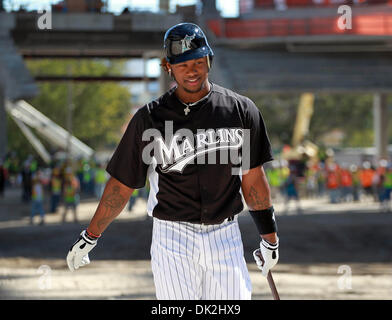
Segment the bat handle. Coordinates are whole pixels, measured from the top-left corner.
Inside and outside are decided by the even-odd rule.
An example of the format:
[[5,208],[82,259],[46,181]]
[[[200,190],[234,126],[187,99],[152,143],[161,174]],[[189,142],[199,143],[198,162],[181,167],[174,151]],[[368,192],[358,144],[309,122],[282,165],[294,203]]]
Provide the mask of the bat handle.
[[[280,300],[280,298],[274,282],[271,271],[269,271],[267,276],[267,280],[269,284],[274,300]],[[264,263],[264,260],[260,251],[257,251],[256,253],[263,263]]]
[[267,279],[273,296],[274,300],[280,300],[280,297],[276,288],[272,275],[271,271],[269,271],[268,274]]

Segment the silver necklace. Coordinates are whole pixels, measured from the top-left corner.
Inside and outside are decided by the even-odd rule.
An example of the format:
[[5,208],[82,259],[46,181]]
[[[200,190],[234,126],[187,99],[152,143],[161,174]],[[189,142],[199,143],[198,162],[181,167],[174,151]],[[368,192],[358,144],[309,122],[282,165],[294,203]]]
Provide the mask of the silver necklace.
[[184,112],[186,116],[190,111],[191,111],[188,105],[187,105],[185,109],[184,107]]
[[197,104],[201,101],[207,98],[210,94],[212,90],[210,90],[207,95],[202,98],[199,100],[193,103],[191,103],[187,104],[183,102],[179,99],[186,107],[184,108],[184,112],[187,117],[188,113],[192,110],[188,107],[193,106]]

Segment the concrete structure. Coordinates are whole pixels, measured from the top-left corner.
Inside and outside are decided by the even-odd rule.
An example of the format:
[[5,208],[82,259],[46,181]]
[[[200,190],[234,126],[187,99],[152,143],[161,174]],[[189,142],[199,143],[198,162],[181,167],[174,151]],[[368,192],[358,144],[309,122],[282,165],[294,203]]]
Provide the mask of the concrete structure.
[[159,0],[159,7],[161,11],[165,12],[169,12],[169,7],[170,3],[169,2],[171,1],[167,0]]
[[[354,164],[360,167],[364,161],[368,161],[372,163],[375,167],[379,166],[379,162],[380,158],[377,156],[378,152],[375,147],[369,147],[365,148],[345,148],[336,150],[334,154],[334,159],[340,164]],[[392,144],[390,144],[387,149],[387,157],[392,158]]]
[[375,144],[376,154],[379,160],[388,158],[388,134],[387,136],[389,119],[388,113],[387,96],[378,92],[374,94],[373,104],[374,112],[374,121],[375,141],[374,146]]
[[79,157],[84,158],[89,158],[94,155],[94,150],[92,149],[74,136],[70,135],[72,128],[67,128],[67,131],[52,121],[39,111],[25,101],[21,100],[15,103],[7,101],[6,105],[6,109],[10,114],[14,118],[22,123],[27,125],[35,129],[37,133],[38,133],[54,146],[59,147],[65,150],[69,149],[70,154],[75,158]]
[[289,93],[310,92],[342,93],[349,92],[367,93],[380,92],[390,92],[392,88],[392,65],[391,54],[387,52],[343,52],[335,53],[291,52],[270,48],[266,50],[256,47],[244,50],[233,46],[228,47],[214,46],[216,58],[214,64],[219,66],[223,75],[222,79],[225,86],[236,89],[242,92],[255,93],[274,93],[285,92]]
[[[337,8],[302,8],[279,11],[269,9],[252,11],[236,19],[224,19],[220,18],[213,0],[203,0],[203,10],[198,22],[206,32],[215,52],[215,58],[211,75],[212,80],[242,93],[303,92],[376,92],[382,94],[388,93],[392,88],[392,60],[390,59],[392,34],[392,7],[385,5],[353,8],[353,28],[349,30],[337,30]],[[71,14],[53,13],[51,19],[52,25],[50,30],[39,30],[37,22],[41,15],[36,13],[3,13],[0,21],[8,21],[8,33],[3,42],[8,50],[14,50],[12,56],[18,56],[18,51],[24,58],[57,57],[91,58],[96,57],[119,58],[148,58],[162,57],[162,41],[165,30],[173,25],[184,20],[181,14],[167,14],[168,0],[161,0],[160,5],[162,11],[158,13],[144,12],[132,12],[116,16],[108,13],[77,13]],[[376,122],[375,126],[380,156],[385,148],[387,123]],[[373,109],[379,114],[375,119],[387,119],[385,103],[379,103],[376,95]],[[166,75],[161,74],[162,93],[167,89],[170,81]],[[7,75],[2,77],[12,83],[12,78]],[[10,95],[10,84],[6,89],[6,96]],[[29,92],[28,87],[23,92]]]
[[68,14],[52,13],[52,30],[39,30],[36,23],[41,15],[32,13],[24,13],[8,14],[15,16],[16,22],[12,34],[14,40],[21,54],[26,57],[54,57],[58,56],[79,58],[84,57],[106,57],[110,58],[121,57],[142,57],[145,52],[154,52],[156,56],[160,56],[162,51],[162,39],[165,31],[173,25],[182,21],[181,16],[176,14],[170,15],[162,13],[136,12],[116,16],[111,14],[83,13]]
[[6,154],[7,150],[7,141],[8,137],[7,132],[7,116],[5,108],[5,92],[4,87],[0,87],[0,163]]
[[0,160],[4,157],[7,151],[7,120],[5,108],[5,99],[19,99],[34,96],[38,92],[37,87],[29,73],[25,67],[24,62],[17,49],[15,46],[10,32],[15,27],[15,21],[14,17],[0,10]]
[[391,58],[392,48],[390,44],[392,40],[392,6],[384,4],[364,6],[349,6],[352,10],[352,28],[340,28],[337,6],[324,8],[311,7],[293,8],[283,11],[265,8],[261,10],[252,10],[236,19],[209,18],[205,22],[212,34],[215,56],[213,78],[228,87],[246,93],[273,93],[286,92],[290,93],[315,92],[337,93],[352,92],[375,94],[373,106],[374,116],[375,144],[378,158],[385,158],[388,140],[388,115],[385,95],[392,90],[392,62]]
[[[11,101],[32,97],[38,93],[36,84],[24,66],[23,58],[62,58],[67,57],[80,58],[84,57],[89,58],[99,57],[112,58],[136,58],[143,57],[147,59],[162,57],[162,39],[166,29],[177,23],[181,22],[181,16],[176,14],[141,12],[137,12],[116,16],[112,14],[76,13],[71,14],[57,13],[47,13],[51,15],[43,24],[41,20],[46,13],[21,12],[15,13],[1,12],[0,17],[0,134],[0,158],[7,153],[7,144],[5,102],[5,97]],[[129,77],[121,78],[113,77],[104,79],[112,81],[156,80],[145,75],[141,78]],[[40,80],[64,80],[71,79],[68,74],[56,78],[46,78],[43,74]],[[103,79],[81,77],[80,81],[95,81]],[[169,83],[163,74],[161,83],[167,87]]]
[[218,16],[219,14],[216,7],[216,1],[214,0],[203,0],[201,1],[202,5],[202,14],[205,15],[205,14],[209,15],[213,15]]

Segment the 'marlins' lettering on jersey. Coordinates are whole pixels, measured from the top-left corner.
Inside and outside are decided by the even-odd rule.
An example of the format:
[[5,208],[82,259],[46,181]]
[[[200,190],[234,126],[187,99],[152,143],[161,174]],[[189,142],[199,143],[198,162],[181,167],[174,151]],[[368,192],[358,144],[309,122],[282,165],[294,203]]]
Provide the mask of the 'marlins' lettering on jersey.
[[[232,164],[237,165],[242,163],[242,149],[249,139],[247,129],[239,128],[223,128],[203,130],[198,129],[196,134],[193,134],[191,130],[187,129],[180,129],[174,135],[170,135],[170,130],[172,126],[167,127],[165,123],[165,128],[169,129],[169,133],[165,130],[165,140],[157,129],[149,129],[144,132],[143,137],[143,141],[149,141],[152,136],[155,139],[145,147],[143,151],[143,161],[148,164],[151,163],[151,157],[155,158],[155,162],[160,165],[161,172],[183,172],[184,168],[189,164],[193,164],[196,158],[198,164],[205,163],[205,155],[208,155],[207,160],[207,164],[216,164],[216,152],[219,152],[220,164],[228,164],[228,155],[230,152],[230,159]],[[153,150],[153,155],[150,154]]]
[[[186,165],[194,162],[194,159],[202,155],[220,150],[228,150],[233,149],[238,151],[241,147],[243,142],[242,133],[243,135],[242,129],[237,128],[233,129],[222,128],[216,130],[212,129],[194,134],[195,138],[184,137],[181,142],[181,135],[175,134],[169,143],[169,147],[166,145],[162,137],[157,138],[158,153],[157,156],[161,161],[159,163],[163,172],[168,172],[173,171],[182,172]],[[210,158],[208,163],[215,163],[215,159]]]

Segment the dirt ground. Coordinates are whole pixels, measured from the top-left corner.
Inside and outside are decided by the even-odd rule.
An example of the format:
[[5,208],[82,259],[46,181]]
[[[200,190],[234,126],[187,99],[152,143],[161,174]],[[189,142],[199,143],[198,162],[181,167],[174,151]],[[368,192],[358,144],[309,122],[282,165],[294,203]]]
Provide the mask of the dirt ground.
[[[0,299],[155,299],[154,287],[150,264],[150,252],[152,221],[146,214],[145,202],[140,198],[131,213],[125,209],[106,231],[96,247],[90,254],[91,264],[73,273],[69,272],[65,260],[68,249],[87,225],[94,212],[98,202],[93,199],[83,199],[79,207],[79,223],[73,223],[70,211],[67,223],[60,224],[62,207],[56,214],[47,214],[45,226],[29,225],[29,206],[20,203],[20,190],[13,189],[6,192],[6,197],[0,200]],[[280,261],[272,271],[281,299],[367,299],[392,299],[392,213],[380,213],[377,204],[369,202],[337,204],[331,205],[325,198],[302,201],[303,214],[297,214],[293,209],[286,215],[282,214],[283,203],[275,203],[280,239]],[[239,217],[246,259],[253,287],[253,299],[273,299],[268,285],[253,261],[252,253],[259,241],[256,227],[245,210]]]

